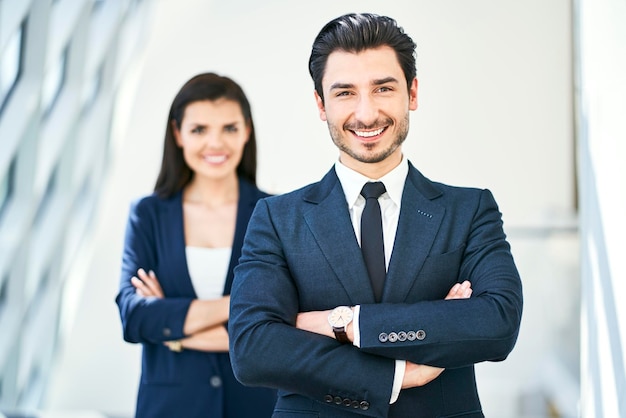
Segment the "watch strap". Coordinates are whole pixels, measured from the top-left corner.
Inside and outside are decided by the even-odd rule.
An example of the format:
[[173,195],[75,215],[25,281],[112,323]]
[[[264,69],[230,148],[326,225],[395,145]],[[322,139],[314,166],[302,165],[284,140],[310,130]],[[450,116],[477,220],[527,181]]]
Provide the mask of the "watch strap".
[[338,341],[342,343],[350,343],[350,341],[348,337],[346,332],[345,327],[333,327],[333,331],[337,340]]

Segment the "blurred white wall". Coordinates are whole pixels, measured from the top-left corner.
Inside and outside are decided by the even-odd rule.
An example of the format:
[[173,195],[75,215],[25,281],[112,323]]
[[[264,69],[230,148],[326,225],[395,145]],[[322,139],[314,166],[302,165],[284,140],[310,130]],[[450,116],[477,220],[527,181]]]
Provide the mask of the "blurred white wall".
[[[278,194],[319,179],[337,159],[337,152],[317,114],[307,64],[312,41],[323,24],[344,12],[367,11],[394,16],[417,43],[419,109],[412,114],[410,133],[404,147],[405,154],[428,177],[446,183],[491,188],[500,205],[525,287],[525,313],[518,345],[505,363],[479,365],[479,388],[487,416],[502,418],[522,416],[524,393],[530,388],[541,388],[540,377],[545,365],[565,343],[577,360],[578,292],[572,88],[571,9],[570,1],[450,0],[437,2],[422,0],[399,0],[384,2],[370,0],[295,2],[284,0],[253,1],[163,0],[155,2],[153,27],[145,54],[141,56],[121,95],[114,139],[115,155],[100,212],[100,223],[92,259],[79,274],[86,279],[77,312],[45,406],[53,410],[92,409],[119,416],[132,416],[139,373],[140,347],[124,343],[115,302],[124,229],[130,199],[151,192],[158,171],[168,108],[179,87],[196,72],[213,71],[230,76],[243,86],[252,103],[259,148],[259,186]],[[562,383],[558,364],[555,380]]]

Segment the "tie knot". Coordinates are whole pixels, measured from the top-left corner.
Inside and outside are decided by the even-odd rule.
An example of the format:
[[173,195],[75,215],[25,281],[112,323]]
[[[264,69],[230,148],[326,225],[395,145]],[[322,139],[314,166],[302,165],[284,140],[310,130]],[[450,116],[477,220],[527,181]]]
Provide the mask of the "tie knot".
[[373,198],[378,199],[382,194],[386,192],[386,188],[382,182],[367,182],[363,187],[360,194],[366,199]]

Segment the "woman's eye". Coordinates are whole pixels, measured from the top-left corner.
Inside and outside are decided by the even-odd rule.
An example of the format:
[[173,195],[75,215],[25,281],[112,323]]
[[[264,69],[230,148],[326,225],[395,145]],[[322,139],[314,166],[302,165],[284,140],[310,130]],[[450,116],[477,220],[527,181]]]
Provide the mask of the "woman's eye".
[[200,126],[192,129],[191,132],[194,134],[202,134],[205,130],[205,128]]
[[236,126],[232,125],[225,127],[225,131],[231,133],[236,133],[238,130]]

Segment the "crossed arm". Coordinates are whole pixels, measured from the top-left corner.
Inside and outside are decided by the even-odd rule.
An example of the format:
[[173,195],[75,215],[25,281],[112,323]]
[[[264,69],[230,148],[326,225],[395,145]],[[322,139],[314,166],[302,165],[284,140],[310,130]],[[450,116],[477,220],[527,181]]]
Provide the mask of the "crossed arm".
[[[402,385],[402,389],[425,385],[439,376],[445,369],[436,367],[414,363],[406,361],[405,370]],[[296,327],[300,329],[334,338],[332,330],[328,323],[328,315],[331,310],[313,311],[299,313],[296,320]],[[466,299],[470,297],[472,293],[471,283],[467,280],[462,283],[456,283],[450,290],[444,300],[459,299]],[[354,328],[352,322],[347,327],[346,332],[350,341],[354,342]]]
[[[229,340],[225,324],[228,319],[230,296],[226,295],[219,299],[213,300],[206,300],[194,299],[191,303],[184,323],[183,332],[187,337],[179,340],[183,348],[202,351],[219,352],[226,352],[229,348]],[[161,286],[154,272],[148,272],[140,268],[135,276],[130,279],[137,295],[144,297],[164,298],[165,296]],[[164,344],[171,348],[177,342],[167,341]]]

